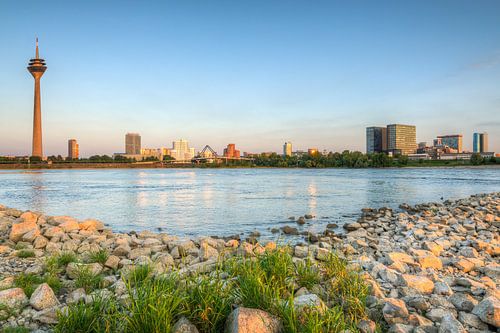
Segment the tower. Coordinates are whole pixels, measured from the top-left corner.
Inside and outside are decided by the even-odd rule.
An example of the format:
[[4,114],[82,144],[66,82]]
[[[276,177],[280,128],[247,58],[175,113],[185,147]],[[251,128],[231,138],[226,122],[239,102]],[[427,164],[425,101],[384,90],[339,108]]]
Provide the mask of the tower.
[[40,80],[44,73],[47,68],[44,59],[39,58],[38,37],[36,40],[36,55],[34,59],[30,59],[29,64],[27,68],[34,78],[35,82],[34,93],[34,106],[33,129],[32,156],[43,158],[42,141],[41,109],[40,82]]

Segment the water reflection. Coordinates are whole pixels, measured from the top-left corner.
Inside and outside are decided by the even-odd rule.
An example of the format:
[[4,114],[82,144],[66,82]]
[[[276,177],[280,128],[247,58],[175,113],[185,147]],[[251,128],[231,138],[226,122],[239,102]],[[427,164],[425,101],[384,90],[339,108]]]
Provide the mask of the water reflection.
[[284,169],[219,169],[97,170],[60,170],[33,172],[0,172],[0,203],[12,207],[42,211],[49,215],[70,215],[80,218],[97,218],[121,231],[162,228],[167,232],[180,235],[233,234],[258,229],[265,235],[268,228],[281,227],[288,217],[312,214],[319,217],[309,228],[321,231],[328,222],[342,223],[357,218],[360,208],[386,206],[397,208],[401,202],[415,203],[438,200],[442,197],[455,198],[481,192],[500,191],[500,169],[486,169],[409,169],[365,170],[324,169],[318,170]]

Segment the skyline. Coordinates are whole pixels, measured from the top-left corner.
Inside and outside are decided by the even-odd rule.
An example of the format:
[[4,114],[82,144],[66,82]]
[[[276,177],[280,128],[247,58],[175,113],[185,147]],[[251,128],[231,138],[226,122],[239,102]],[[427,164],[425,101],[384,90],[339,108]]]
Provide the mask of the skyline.
[[[42,21],[34,21],[33,14],[13,15],[21,9],[21,4],[0,4],[0,43],[10,45],[9,52],[0,54],[3,66],[0,87],[0,155],[25,155],[31,150],[32,98],[32,82],[25,69],[25,62],[33,57],[34,34],[40,37],[40,56],[52,64],[42,89],[44,148],[46,156],[60,154],[66,150],[68,138],[76,137],[81,146],[81,156],[123,151],[123,133],[138,132],[144,137],[144,147],[161,147],[182,136],[199,148],[207,144],[219,151],[231,141],[246,151],[281,151],[283,142],[292,141],[298,150],[313,147],[335,151],[350,150],[365,151],[365,127],[390,123],[410,123],[417,126],[417,141],[430,141],[438,135],[464,134],[464,149],[471,150],[473,132],[489,132],[490,150],[499,151],[500,107],[500,26],[495,23],[500,4],[485,1],[480,8],[465,2],[453,2],[456,6],[432,6],[428,3],[411,5],[414,12],[402,5],[380,6],[369,4],[358,14],[354,6],[322,3],[314,7],[294,2],[287,8],[278,7],[279,2],[244,4],[155,4],[146,9],[126,3],[122,8],[90,2],[76,4],[76,8],[48,1],[46,7],[40,9]],[[384,10],[390,19],[383,23],[375,21]],[[429,21],[427,25],[417,26],[425,14]],[[368,20],[364,29],[357,25],[364,19]],[[403,14],[400,18],[388,15],[399,11]],[[178,14],[187,14],[184,21],[176,18]],[[131,20],[129,25],[119,20],[125,17]],[[111,22],[116,26],[112,29],[104,27]],[[135,7],[138,15],[129,17]],[[86,20],[93,22],[95,26],[86,26]],[[446,9],[448,17],[439,16]],[[79,17],[67,15],[78,11]],[[261,16],[257,9],[265,9]]]

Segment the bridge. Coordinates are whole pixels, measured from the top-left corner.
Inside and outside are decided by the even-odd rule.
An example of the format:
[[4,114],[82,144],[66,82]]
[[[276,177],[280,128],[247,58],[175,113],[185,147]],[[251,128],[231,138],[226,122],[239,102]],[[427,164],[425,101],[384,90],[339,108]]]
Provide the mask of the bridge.
[[208,145],[206,145],[200,152],[197,157],[193,158],[191,161],[194,163],[226,163],[233,160],[238,161],[254,161],[254,158],[238,157],[233,157],[219,156],[215,150],[213,149]]

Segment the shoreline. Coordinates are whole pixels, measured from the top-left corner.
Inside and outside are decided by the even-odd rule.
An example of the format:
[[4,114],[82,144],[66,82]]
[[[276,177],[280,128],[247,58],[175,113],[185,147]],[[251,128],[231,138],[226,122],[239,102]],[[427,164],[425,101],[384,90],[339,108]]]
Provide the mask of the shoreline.
[[113,169],[207,169],[211,170],[222,169],[266,169],[289,170],[324,170],[328,169],[351,170],[381,170],[404,169],[424,169],[428,168],[437,169],[453,169],[457,168],[470,169],[500,169],[500,164],[470,165],[416,165],[400,166],[378,167],[355,168],[341,167],[280,167],[258,166],[219,166],[215,167],[202,165],[198,166],[190,164],[182,165],[169,165],[167,166],[156,163],[140,163],[136,164],[130,163],[96,163],[54,164],[50,165],[42,164],[34,164],[30,165],[24,164],[0,164],[0,171],[5,170],[31,170],[35,171],[42,170],[84,170],[88,169],[92,170]]
[[[21,326],[50,332],[61,318],[57,313],[71,309],[75,297],[92,302],[92,295],[103,293],[119,298],[124,296],[122,275],[146,264],[152,266],[156,275],[175,270],[184,278],[196,274],[209,274],[215,270],[221,257],[260,258],[281,249],[288,249],[294,262],[310,262],[320,270],[335,252],[356,268],[371,292],[364,304],[364,316],[354,324],[360,332],[373,332],[381,325],[394,332],[492,332],[500,327],[500,232],[500,191],[439,203],[426,203],[402,206],[403,211],[396,212],[389,208],[363,209],[357,222],[344,225],[345,234],[339,235],[329,230],[294,245],[271,242],[260,243],[258,236],[245,240],[206,237],[186,238],[149,231],[122,233],[115,233],[100,221],[91,219],[80,221],[68,216],[49,216],[0,206],[0,303],[8,302],[19,309],[2,321],[0,306],[0,327]],[[20,274],[43,274],[47,259],[70,252],[84,261],[69,264],[57,276],[64,287],[55,295],[50,286],[41,296],[37,288],[29,300],[23,289],[16,288],[16,277]],[[328,293],[330,287],[322,279],[318,284],[303,286],[298,285],[293,293],[298,302],[299,298],[314,299],[313,306],[330,308],[332,301]],[[109,285],[90,292],[74,287],[79,275],[74,271],[83,267],[101,276]],[[87,255],[106,252],[106,257],[100,262],[88,262]],[[47,304],[39,306],[32,296],[51,298]]]

